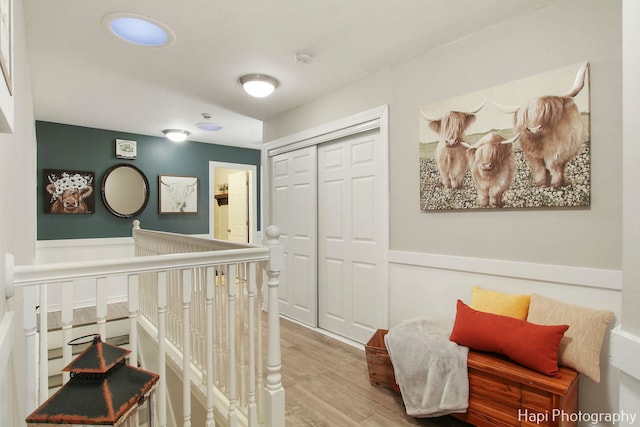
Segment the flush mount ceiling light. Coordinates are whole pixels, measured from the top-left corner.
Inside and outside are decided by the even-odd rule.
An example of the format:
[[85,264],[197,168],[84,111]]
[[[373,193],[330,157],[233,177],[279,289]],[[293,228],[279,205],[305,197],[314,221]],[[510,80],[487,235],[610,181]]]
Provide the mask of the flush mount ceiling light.
[[248,74],[239,78],[239,81],[245,91],[250,95],[254,97],[260,98],[268,96],[272,93],[278,85],[278,81],[274,78],[270,76],[262,74]]
[[165,129],[167,130],[163,130],[163,132],[168,139],[174,142],[182,142],[186,140],[190,133],[188,131],[177,129]]
[[141,15],[126,13],[112,13],[104,17],[102,21],[104,26],[114,35],[123,40],[136,45],[147,47],[160,47],[172,44],[175,40],[175,35],[167,26],[152,18]]
[[196,125],[199,129],[207,131],[217,131],[222,129],[222,126],[218,125],[214,123],[197,123]]

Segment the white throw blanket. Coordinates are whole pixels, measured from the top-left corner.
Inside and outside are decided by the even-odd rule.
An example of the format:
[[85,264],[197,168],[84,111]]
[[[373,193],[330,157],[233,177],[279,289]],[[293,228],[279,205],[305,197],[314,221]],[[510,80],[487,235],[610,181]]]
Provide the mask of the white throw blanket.
[[407,414],[414,417],[434,417],[448,414],[465,412],[468,407],[469,388],[468,384],[467,365],[468,348],[449,341],[449,330],[425,318],[413,318],[390,329],[385,338],[387,349],[394,368],[396,379],[401,391]]

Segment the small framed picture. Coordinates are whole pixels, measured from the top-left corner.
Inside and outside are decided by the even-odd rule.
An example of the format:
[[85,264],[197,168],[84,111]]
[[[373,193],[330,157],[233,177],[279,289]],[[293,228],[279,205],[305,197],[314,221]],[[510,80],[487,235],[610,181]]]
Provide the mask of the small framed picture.
[[136,141],[132,140],[116,139],[115,144],[116,158],[123,159],[136,159],[137,153],[136,145]]
[[198,176],[193,176],[159,175],[158,181],[159,197],[159,214],[194,214],[198,213]]

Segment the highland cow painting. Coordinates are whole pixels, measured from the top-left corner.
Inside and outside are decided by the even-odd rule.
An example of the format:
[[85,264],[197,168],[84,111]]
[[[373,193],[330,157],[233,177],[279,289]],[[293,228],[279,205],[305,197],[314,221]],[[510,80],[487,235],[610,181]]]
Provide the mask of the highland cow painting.
[[422,212],[455,209],[583,207],[590,205],[590,138],[589,63],[583,62],[483,90],[435,103],[421,108],[419,114],[420,188],[420,206]]
[[95,172],[45,169],[43,172],[44,181],[43,185],[44,189],[44,199],[45,213],[60,214],[90,214],[95,212],[95,197],[94,188]]

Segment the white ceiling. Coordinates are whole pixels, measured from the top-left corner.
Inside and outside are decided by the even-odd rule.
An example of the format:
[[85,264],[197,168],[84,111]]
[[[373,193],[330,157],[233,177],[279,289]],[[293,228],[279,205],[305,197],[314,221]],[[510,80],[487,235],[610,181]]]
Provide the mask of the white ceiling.
[[[263,121],[372,74],[379,70],[500,22],[542,7],[555,0],[137,0],[24,0],[28,47],[32,78],[36,119],[161,137],[163,128],[181,128],[191,132],[189,140],[237,146],[260,147]],[[102,25],[102,18],[112,12],[128,12],[146,15],[169,26],[177,37],[172,47],[144,48],[128,44],[108,32]],[[261,99],[251,98],[243,92],[237,81],[238,77],[248,73],[271,74],[281,82],[273,96]],[[201,113],[211,113],[211,122],[224,126],[222,131],[208,132],[197,129],[194,124],[203,121]],[[293,54],[304,49],[313,55],[313,62],[307,65],[296,61]]]

